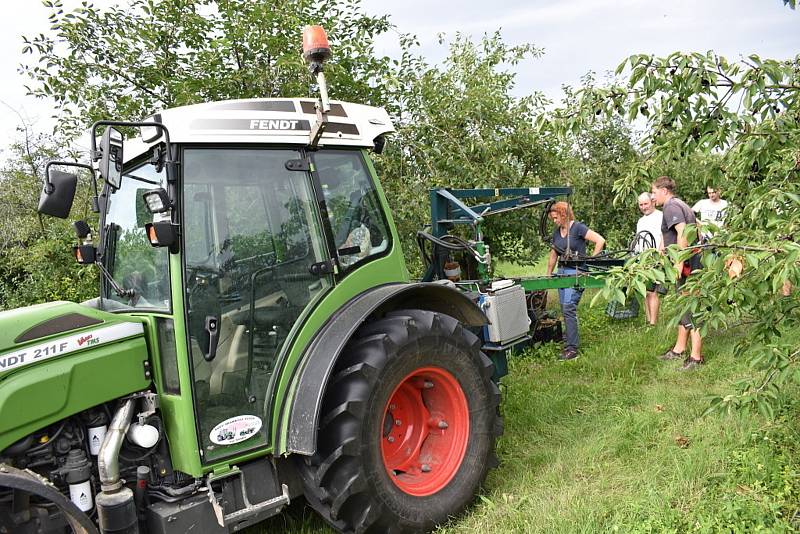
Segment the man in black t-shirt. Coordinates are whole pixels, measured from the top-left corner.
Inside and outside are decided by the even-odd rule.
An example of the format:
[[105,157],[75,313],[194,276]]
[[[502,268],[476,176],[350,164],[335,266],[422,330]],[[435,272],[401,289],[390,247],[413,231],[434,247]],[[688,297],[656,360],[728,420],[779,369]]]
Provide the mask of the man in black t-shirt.
[[[675,196],[675,182],[667,176],[661,176],[652,183],[651,190],[655,201],[658,206],[662,206],[663,216],[662,224],[663,248],[675,244],[684,249],[690,246],[684,233],[688,224],[696,224],[695,214],[687,204]],[[680,319],[677,339],[673,347],[660,357],[664,360],[681,359],[689,341],[691,338],[691,354],[685,358],[682,370],[691,370],[703,364],[704,360],[702,354],[702,339],[699,331],[693,323],[691,312],[686,312]],[[693,269],[697,267],[692,261],[688,260],[675,265],[679,276],[675,287],[679,290]]]

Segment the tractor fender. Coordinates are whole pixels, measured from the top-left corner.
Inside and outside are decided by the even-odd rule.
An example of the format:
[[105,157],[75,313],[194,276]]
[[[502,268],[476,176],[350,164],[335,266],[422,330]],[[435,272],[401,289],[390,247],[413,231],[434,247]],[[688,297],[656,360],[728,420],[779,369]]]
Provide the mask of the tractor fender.
[[368,317],[399,309],[420,309],[446,314],[469,326],[481,326],[489,323],[486,316],[463,292],[439,283],[410,283],[391,284],[373,288],[360,294],[341,307],[320,329],[310,343],[298,372],[294,376],[294,394],[289,409],[287,431],[283,452],[312,455],[316,449],[318,427],[324,391],[336,362],[344,347],[355,332]]

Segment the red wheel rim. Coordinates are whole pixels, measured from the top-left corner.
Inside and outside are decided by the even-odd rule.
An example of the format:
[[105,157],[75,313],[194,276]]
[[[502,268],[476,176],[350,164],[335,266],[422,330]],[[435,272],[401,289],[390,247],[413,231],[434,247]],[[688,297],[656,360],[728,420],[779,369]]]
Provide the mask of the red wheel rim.
[[425,496],[433,494],[444,488],[456,474],[465,456],[469,433],[469,409],[466,397],[459,383],[451,373],[439,367],[424,367],[416,370],[405,377],[393,391],[384,411],[383,431],[381,439],[381,450],[383,462],[389,476],[402,491],[413,496]]

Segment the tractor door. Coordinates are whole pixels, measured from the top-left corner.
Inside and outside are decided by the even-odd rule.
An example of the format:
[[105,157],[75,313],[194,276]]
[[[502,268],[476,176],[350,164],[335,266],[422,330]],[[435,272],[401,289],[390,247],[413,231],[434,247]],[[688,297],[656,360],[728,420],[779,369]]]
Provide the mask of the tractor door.
[[309,266],[327,259],[328,255],[308,173],[287,171],[285,161],[301,157],[297,151],[285,149],[224,149],[186,148],[183,154],[183,195],[186,302],[196,410],[205,463],[265,444],[267,432],[264,408],[277,357],[303,310],[314,303],[333,283],[329,274],[312,275]]

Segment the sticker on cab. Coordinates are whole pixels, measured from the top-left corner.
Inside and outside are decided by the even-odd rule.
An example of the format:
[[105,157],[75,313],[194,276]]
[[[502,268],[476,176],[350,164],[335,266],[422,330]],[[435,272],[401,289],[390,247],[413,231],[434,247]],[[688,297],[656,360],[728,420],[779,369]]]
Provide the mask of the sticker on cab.
[[262,420],[256,416],[250,415],[240,415],[228,419],[216,425],[211,431],[209,437],[210,441],[217,445],[230,445],[242,442],[256,435],[262,425]]

